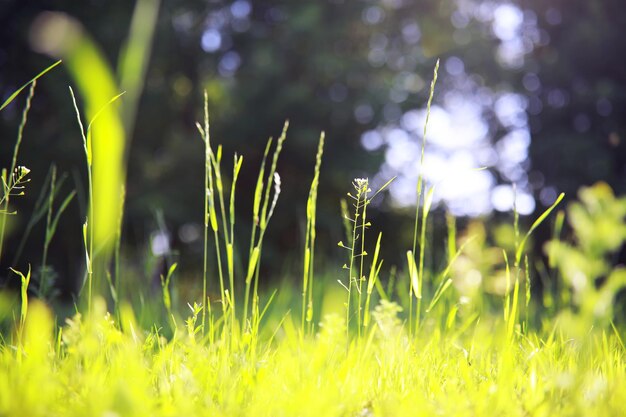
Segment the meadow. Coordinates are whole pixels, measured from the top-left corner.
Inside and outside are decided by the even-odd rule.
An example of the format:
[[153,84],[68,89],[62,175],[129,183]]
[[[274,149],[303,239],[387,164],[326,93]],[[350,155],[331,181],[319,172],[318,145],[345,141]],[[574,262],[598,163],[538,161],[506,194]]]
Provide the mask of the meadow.
[[[21,284],[20,294],[3,293],[0,299],[0,415],[5,416],[346,416],[626,416],[626,381],[624,328],[615,318],[615,302],[626,281],[626,270],[610,261],[626,239],[626,200],[601,183],[580,190],[579,200],[561,208],[562,195],[524,231],[515,212],[508,228],[511,243],[502,248],[490,245],[484,223],[458,231],[455,218],[448,216],[446,241],[443,245],[428,239],[427,227],[436,188],[419,176],[415,217],[413,246],[395,248],[407,261],[396,269],[388,267],[380,257],[380,245],[394,245],[393,238],[370,232],[370,204],[387,185],[373,191],[367,178],[346,179],[348,194],[344,206],[345,237],[336,247],[346,255],[343,265],[320,265],[315,258],[319,174],[322,169],[325,135],[321,134],[306,207],[305,231],[299,285],[287,283],[268,293],[261,291],[263,243],[276,206],[280,203],[281,181],[277,168],[283,146],[288,146],[288,123],[276,140],[268,140],[253,196],[252,228],[249,242],[235,242],[235,211],[237,184],[244,158],[237,156],[228,164],[210,136],[209,109],[205,99],[204,118],[196,127],[205,145],[204,256],[201,291],[188,301],[174,296],[175,263],[161,277],[160,297],[152,302],[156,320],[146,327],[137,318],[139,307],[123,296],[124,266],[120,264],[120,227],[123,203],[97,207],[104,184],[92,175],[101,155],[93,154],[92,128],[114,116],[118,95],[100,109],[91,109],[90,123],[84,123],[76,97],[70,89],[84,146],[88,177],[90,206],[83,222],[84,254],[86,279],[72,317],[59,324],[44,297],[33,297],[33,287],[46,288],[45,261],[39,270],[12,271]],[[6,100],[3,109],[22,92],[29,91],[10,167],[3,169],[0,242],[4,239],[6,219],[12,215],[10,202],[29,190],[29,169],[19,165],[19,148],[36,82],[45,71]],[[45,250],[54,238],[57,222],[74,195],[58,196],[54,171],[36,211],[46,224]],[[542,224],[552,225],[553,238],[545,247],[547,262],[542,268],[525,254],[534,230]],[[440,268],[425,261],[427,247],[446,260]],[[248,248],[245,268],[236,269],[235,252]],[[429,108],[437,79],[437,67],[430,88]],[[543,292],[534,292],[531,283],[542,281]]]

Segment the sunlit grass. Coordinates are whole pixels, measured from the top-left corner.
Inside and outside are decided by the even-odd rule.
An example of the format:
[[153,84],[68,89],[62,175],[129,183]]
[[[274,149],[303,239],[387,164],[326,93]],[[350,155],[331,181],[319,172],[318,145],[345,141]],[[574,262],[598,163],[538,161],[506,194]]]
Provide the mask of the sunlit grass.
[[[396,243],[378,234],[372,255],[367,253],[370,201],[386,188],[371,191],[368,178],[353,179],[349,203],[342,204],[347,237],[338,250],[347,250],[346,275],[337,282],[340,266],[315,266],[316,203],[325,135],[320,137],[308,198],[301,285],[283,285],[270,295],[258,291],[264,238],[282,189],[277,163],[287,138],[287,122],[276,142],[268,140],[253,193],[252,222],[246,263],[235,269],[235,210],[238,176],[244,158],[234,155],[231,167],[224,168],[221,146],[213,149],[209,132],[208,104],[205,95],[204,124],[197,124],[205,150],[204,212],[204,254],[201,292],[186,305],[175,301],[171,290],[178,265],[172,264],[161,280],[161,294],[149,303],[165,317],[146,329],[139,324],[135,309],[119,295],[119,265],[115,263],[116,284],[109,279],[110,293],[100,294],[92,285],[93,233],[84,228],[88,303],[63,324],[56,324],[51,308],[29,295],[31,280],[45,280],[45,259],[40,272],[13,270],[22,287],[18,297],[0,293],[0,324],[4,330],[0,342],[0,416],[356,416],[617,416],[626,415],[626,368],[623,329],[614,323],[613,303],[618,292],[626,285],[626,270],[612,265],[609,258],[626,240],[626,198],[615,197],[606,184],[581,189],[580,201],[557,214],[553,240],[547,245],[548,263],[543,269],[546,281],[559,283],[541,300],[532,299],[530,261],[524,251],[533,231],[550,217],[562,195],[522,233],[517,216],[507,230],[514,236],[510,245],[500,248],[488,244],[483,227],[458,231],[454,217],[447,216],[447,243],[430,242],[433,251],[447,252],[441,269],[425,264],[426,230],[434,189],[418,182],[418,194],[424,201],[416,210],[413,248],[393,247],[408,259],[405,268],[386,267],[379,248]],[[51,241],[57,221],[74,194],[70,193],[53,216],[56,170],[51,171],[50,189],[39,211],[47,220],[44,250]],[[25,187],[26,168],[3,172],[2,216],[10,212],[9,199],[16,187]],[[90,128],[84,131],[77,107],[89,173],[91,168]],[[566,217],[575,237],[570,243],[559,239]],[[107,312],[106,296],[114,299],[114,315]],[[91,203],[87,221],[100,221]],[[219,297],[208,295],[217,286]],[[480,282],[480,270],[489,271]],[[215,253],[208,251],[211,237]],[[209,265],[217,265],[212,276]]]
[[260,338],[235,348],[218,336],[211,344],[192,326],[179,328],[168,341],[155,330],[147,332],[137,328],[129,309],[124,310],[121,327],[107,314],[101,302],[95,302],[92,316],[76,316],[61,329],[55,330],[50,313],[41,303],[32,303],[21,340],[5,344],[0,355],[0,414],[13,416],[76,415],[164,416],[179,415],[308,415],[312,416],[437,415],[473,416],[480,415],[623,415],[625,411],[626,375],[622,344],[618,338],[608,333],[595,333],[582,342],[566,338],[561,333],[516,335],[512,340],[508,338],[502,322],[487,320],[475,321],[464,329],[423,328],[418,339],[410,337],[403,322],[397,317],[398,305],[383,302],[373,312],[374,325],[360,338],[346,339],[345,322],[338,316],[326,316],[314,337],[299,338],[295,317],[288,316],[271,339]]

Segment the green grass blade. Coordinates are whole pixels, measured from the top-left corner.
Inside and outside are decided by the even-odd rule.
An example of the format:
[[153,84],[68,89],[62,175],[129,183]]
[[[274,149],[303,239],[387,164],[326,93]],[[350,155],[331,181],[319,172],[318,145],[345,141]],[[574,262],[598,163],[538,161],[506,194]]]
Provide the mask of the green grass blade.
[[563,199],[565,195],[564,193],[561,193],[553,204],[540,215],[534,222],[531,227],[522,240],[518,247],[516,251],[515,262],[515,266],[519,266],[519,263],[524,250],[525,245],[528,239],[532,233],[550,214],[555,208]]
[[67,208],[72,200],[76,196],[76,191],[73,190],[68,194],[59,207],[53,219],[50,224],[50,228],[48,230],[46,234],[46,244],[49,244],[53,237],[56,232],[57,226],[61,216]]
[[57,66],[62,63],[62,60],[59,60],[54,63],[42,71],[32,79],[23,85],[17,90],[12,94],[5,101],[0,107],[0,111],[4,109],[8,105],[27,87],[32,83],[33,83],[38,79]]
[[249,284],[252,280],[258,262],[260,250],[258,246],[253,249],[248,267],[248,269],[246,277],[246,284]]
[[426,308],[426,313],[429,313],[436,305],[440,299],[441,297],[451,285],[452,283],[452,279],[448,278],[446,281],[442,282],[436,291],[427,309]]
[[410,280],[410,286],[412,293],[417,299],[421,299],[421,289],[418,275],[417,268],[414,257],[412,251],[408,250],[406,254]]
[[21,272],[12,268],[8,268],[15,273],[20,277],[21,281],[21,299],[20,322],[23,328],[24,323],[25,323],[28,311],[28,294],[27,292],[31,277],[31,268],[29,263],[27,275],[25,275]]
[[117,73],[121,89],[128,92],[128,96],[125,101],[124,110],[122,117],[126,131],[129,135],[132,133],[137,111],[138,104],[145,82],[149,59],[152,51],[154,32],[156,25],[161,0],[140,0],[136,2],[131,21],[129,33],[124,45],[121,49],[118,60],[119,64]]

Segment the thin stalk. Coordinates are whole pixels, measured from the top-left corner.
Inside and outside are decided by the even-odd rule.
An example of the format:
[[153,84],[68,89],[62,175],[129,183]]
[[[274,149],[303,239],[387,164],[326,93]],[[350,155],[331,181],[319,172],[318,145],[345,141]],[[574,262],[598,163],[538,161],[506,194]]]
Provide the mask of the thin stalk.
[[[221,161],[222,150],[221,146],[222,145],[218,146],[217,156],[212,154],[211,155],[211,161],[213,165],[213,173],[215,177],[215,185],[217,189],[217,193],[223,230],[224,230],[224,240],[226,245],[230,244],[229,228],[227,224],[227,218],[226,214],[224,194],[223,189],[223,183],[220,169]],[[234,290],[231,286],[230,291]]]
[[[208,241],[208,232],[210,215],[209,206],[210,191],[209,184],[209,178],[211,177],[210,148],[209,123],[208,104],[208,97],[206,89],[204,92],[204,129],[202,133],[203,140],[205,144],[205,165],[204,188],[204,214],[203,218],[204,222],[203,239],[203,292],[202,305],[205,306],[202,313],[202,329],[204,337],[207,315],[207,310],[206,305],[208,304],[207,295],[207,289]],[[223,296],[223,284],[220,288],[222,298]]]
[[85,154],[87,166],[88,184],[88,197],[89,203],[88,214],[83,227],[83,236],[85,241],[86,251],[86,263],[88,287],[88,312],[91,313],[92,298],[93,292],[93,268],[94,226],[93,215],[94,211],[92,159],[92,151],[91,136],[88,130],[86,135],[76,100],[73,89],[69,87],[83,141],[83,147]]
[[[274,171],[273,179],[274,193],[270,209],[266,217],[266,222],[265,227],[262,227],[259,236],[259,242],[256,248],[258,251],[255,262],[255,269],[254,284],[252,304],[252,309],[253,327],[258,328],[259,321],[260,315],[259,317],[258,303],[259,299],[258,294],[258,287],[260,271],[259,267],[260,258],[264,236],[266,231],[267,223],[272,216],[277,202],[278,197],[281,191],[281,182],[279,174]],[[268,187],[272,184],[268,182]]]
[[[359,227],[363,227],[365,221],[364,216],[365,212],[364,209],[367,204],[367,193],[369,189],[368,179],[364,178],[357,178],[352,183],[356,193],[356,197],[350,193],[346,194],[356,202],[353,203],[354,211],[354,218],[346,220],[352,221],[352,230],[351,243],[349,247],[344,245],[343,242],[339,242],[339,246],[349,250],[350,254],[349,265],[349,277],[347,289],[348,295],[346,306],[346,332],[349,337],[349,327],[351,312],[351,306],[352,290],[354,286],[359,293],[356,297],[358,303],[357,318],[359,330],[358,331],[360,334],[360,309],[361,305],[360,290],[360,285],[353,276],[355,267],[355,259],[358,255],[355,254],[355,249],[359,238],[358,231]],[[362,251],[363,249],[363,240],[361,235]],[[363,221],[359,222],[360,217],[363,217]],[[360,255],[362,257],[363,251]],[[362,267],[360,273],[362,272]]]
[[[46,190],[50,188],[49,182],[50,182],[52,170],[52,166],[51,166],[43,183],[42,189],[35,203],[33,213],[23,233],[16,252],[11,263],[15,265],[23,252],[24,246],[33,228],[39,220],[41,220],[47,213],[49,196],[47,196]],[[55,187],[57,191],[66,178],[62,176],[58,183],[57,187]]]
[[46,273],[47,256],[50,240],[48,236],[52,220],[52,214],[55,191],[56,179],[56,175],[57,173],[55,165],[52,165],[51,172],[51,176],[50,189],[48,201],[48,207],[46,219],[46,235],[44,241],[44,245],[42,257],[41,269],[41,273],[39,285],[40,294],[45,287]]
[[382,265],[382,260],[378,264],[378,258],[380,250],[381,241],[382,235],[382,231],[378,236],[372,261],[369,275],[365,305],[364,310],[363,331],[366,331],[370,318],[370,305],[371,295],[376,284],[379,272]]
[[305,321],[308,325],[307,331],[312,333],[313,329],[313,290],[314,268],[315,238],[316,240],[316,207],[320,168],[322,159],[325,136],[325,132],[321,132],[319,140],[313,179],[311,185],[307,202],[307,221],[305,237],[305,247],[303,267],[302,313],[301,322],[301,331],[304,336],[305,330]]
[[[218,145],[217,154],[210,153],[211,163],[213,167],[214,184],[217,190],[218,201],[220,209],[220,216],[222,221],[223,235],[226,257],[226,267],[228,275],[229,288],[227,292],[228,310],[231,320],[231,336],[234,337],[235,321],[236,317],[234,280],[233,255],[233,248],[227,222],[224,194],[223,189],[224,189],[220,167],[222,154],[222,147]],[[219,247],[219,241],[216,234],[216,247]]]
[[[352,233],[350,246],[347,246],[340,241],[337,246],[349,250],[350,254],[349,267],[346,265],[343,267],[349,270],[349,277],[348,286],[343,285],[348,292],[348,297],[346,305],[346,330],[348,338],[349,336],[349,324],[351,312],[351,308],[352,288],[355,287],[357,294],[355,297],[358,304],[357,309],[357,331],[359,338],[361,334],[362,288],[362,284],[364,280],[364,264],[363,257],[367,255],[364,244],[365,230],[371,225],[367,220],[367,207],[370,203],[372,199],[385,189],[397,177],[394,177],[381,186],[370,198],[368,194],[372,191],[369,187],[369,182],[367,178],[356,178],[352,184],[356,192],[356,196],[349,193],[346,195],[356,202],[353,204],[354,210],[354,219],[349,219],[344,213],[345,220],[352,223]],[[361,257],[359,264],[359,275],[358,282],[353,276],[355,265],[355,258]],[[361,239],[360,253],[355,255],[355,251],[358,239]],[[345,211],[343,207],[344,206],[342,202],[342,211]],[[361,234],[357,234],[360,228]]]
[[231,316],[233,329],[235,326],[236,317],[235,298],[234,269],[234,236],[235,214],[235,195],[237,179],[243,162],[243,157],[238,157],[235,153],[233,163],[233,175],[231,185],[229,209],[230,237],[226,243],[227,265],[229,277],[229,281],[232,294],[232,309]]
[[89,213],[83,227],[83,237],[86,250],[86,261],[88,280],[88,311],[91,312],[92,299],[93,295],[93,264],[95,263],[94,256],[94,229],[95,224],[94,219],[93,172],[93,167],[92,126],[106,107],[110,105],[122,96],[124,92],[117,95],[112,98],[103,106],[98,110],[88,124],[86,131],[83,126],[74,93],[71,87],[69,87],[70,92],[75,110],[83,141],[83,146],[86,158],[87,165],[89,196]]
[[529,309],[531,298],[531,284],[529,267],[528,256],[524,256],[525,266],[525,276],[524,274],[525,282],[525,310],[524,314],[525,314],[524,324],[523,328],[524,332],[528,332],[529,318]]
[[[278,139],[267,178],[263,203],[260,215],[260,231],[257,243],[253,251],[257,251],[256,257],[254,257],[254,264],[249,265],[249,272],[251,267],[255,270],[252,299],[252,314],[258,324],[258,293],[259,276],[260,272],[258,266],[261,257],[263,240],[270,219],[271,219],[280,191],[280,178],[276,172],[277,162],[284,143],[289,125],[289,121],[285,121],[281,135]],[[270,205],[270,194],[273,187],[274,194]]]
[[416,316],[415,331],[418,332],[421,318],[422,290],[424,282],[424,266],[426,234],[426,229],[428,216],[432,202],[434,188],[431,188],[426,196],[423,206],[420,240],[420,249],[418,273],[418,284],[417,293],[419,294],[416,305]]
[[10,168],[7,177],[7,184],[4,184],[5,188],[3,191],[4,205],[0,211],[1,215],[0,228],[0,260],[2,259],[3,243],[6,230],[6,221],[10,197],[10,191],[12,187],[13,175],[17,165],[17,159],[23,136],[23,133],[30,108],[36,85],[36,79],[33,79],[29,89],[29,91],[24,108],[22,112],[22,117],[18,128],[17,139],[14,148]]
[[93,184],[93,177],[91,161],[89,161],[88,172],[89,215],[85,222],[85,227],[88,227],[89,243],[89,247],[88,251],[89,255],[88,272],[88,310],[91,314],[91,308],[93,293],[93,273],[94,251],[94,207]]
[[207,309],[206,307],[208,303],[207,298],[207,275],[208,253],[208,239],[209,217],[209,211],[208,207],[209,203],[208,175],[206,165],[209,165],[205,163],[204,199],[204,210],[203,221],[204,225],[203,230],[203,280],[202,303],[205,307],[202,314],[202,326],[203,336],[205,333],[205,327],[207,316]]
[[120,264],[121,242],[123,221],[124,207],[126,195],[126,187],[122,184],[119,205],[116,233],[115,239],[114,254],[115,282],[115,290],[116,294],[115,307],[117,317],[120,318],[120,304],[122,295],[121,286],[121,269]]
[[[253,267],[253,262],[255,251],[256,233],[260,223],[259,215],[262,198],[264,183],[265,167],[267,159],[272,142],[273,139],[270,137],[267,142],[260,167],[255,190],[253,208],[253,217],[250,244],[248,257],[249,261],[248,272],[245,284],[243,325],[246,327],[248,310],[250,289],[252,278],[252,273],[249,268]],[[258,250],[256,252],[258,256]]]
[[361,325],[362,303],[362,286],[364,279],[364,258],[367,254],[365,250],[365,231],[367,226],[366,219],[367,208],[368,202],[367,197],[369,190],[371,189],[367,188],[364,193],[364,199],[362,211],[361,222],[361,233],[360,240],[361,238],[360,261],[358,283],[358,299],[357,322],[357,328],[358,336],[361,337]]
[[[439,59],[438,59],[435,66],[429,92],[429,97],[427,103],[427,107],[426,118],[423,131],[423,136],[421,148],[420,163],[418,179],[416,191],[417,193],[417,198],[415,215],[413,241],[411,254],[416,254],[418,232],[419,216],[419,211],[422,199],[424,176],[424,171],[423,167],[424,163],[426,141],[427,137],[427,130],[435,86],[437,81],[439,65]],[[418,298],[417,305],[418,312],[416,312],[419,321],[419,310],[421,307],[421,300]],[[410,295],[409,316],[410,318],[412,315],[412,299]],[[422,248],[424,245],[424,241],[421,237],[420,244],[420,257],[422,253]],[[419,283],[423,280],[420,272]],[[409,328],[411,328],[411,317],[409,320]],[[419,322],[415,325],[419,327]],[[425,221],[422,217],[423,224]]]
[[358,219],[360,215],[359,211],[360,201],[360,192],[357,188],[357,193],[356,202],[354,206],[355,210],[354,218],[352,220],[353,224],[352,231],[352,244],[350,247],[350,257],[349,274],[348,291],[347,310],[346,329],[349,335],[350,310],[351,304],[353,281],[353,274],[355,254],[355,248],[357,236],[357,229]]
[[[228,216],[227,214],[224,193],[224,183],[222,179],[221,168],[221,163],[222,149],[220,145],[216,155],[212,154],[210,155],[214,178],[217,191],[223,230],[223,237],[226,256],[228,279],[229,283],[228,296],[229,311],[231,322],[231,328],[235,330],[236,322],[236,293],[234,275],[234,235],[235,213],[235,196],[236,184],[243,160],[243,157],[234,156],[233,171],[233,177],[231,183]],[[235,332],[233,330],[230,335],[235,336]],[[215,245],[220,245],[217,241]]]
[[[203,304],[207,303],[207,274],[208,252],[208,225],[210,224],[213,231],[218,269],[223,318],[226,318],[226,313],[228,298],[227,291],[225,290],[218,232],[219,228],[215,208],[214,194],[213,171],[213,164],[212,162],[213,154],[210,142],[208,105],[208,95],[206,91],[204,93],[204,129],[198,124],[197,126],[201,133],[205,146],[205,200],[204,221],[205,225],[204,236],[203,284]],[[206,323],[207,308],[204,308],[202,320],[203,335]]]
[[[69,205],[69,204],[76,194],[76,191],[70,192],[64,199],[59,206],[55,214],[52,216],[54,199],[63,180],[59,181],[59,183],[53,178],[54,182],[50,185],[54,184],[52,191],[48,209],[49,209],[49,214],[48,221],[46,225],[46,228],[44,244],[44,254],[42,264],[42,270],[45,274],[46,268],[46,262],[48,249],[56,231],[60,218]],[[41,288],[45,289],[45,287],[42,275]]]

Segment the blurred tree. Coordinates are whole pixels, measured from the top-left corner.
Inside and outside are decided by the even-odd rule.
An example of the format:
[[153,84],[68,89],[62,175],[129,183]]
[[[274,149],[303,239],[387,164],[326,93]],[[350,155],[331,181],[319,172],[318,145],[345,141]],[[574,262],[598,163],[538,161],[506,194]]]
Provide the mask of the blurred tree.
[[575,1],[556,1],[547,3],[539,1],[521,2],[534,11],[546,43],[527,57],[520,87],[528,96],[528,112],[533,135],[530,151],[533,167],[544,184],[538,197],[545,205],[559,191],[565,191],[572,199],[581,185],[590,185],[599,180],[607,181],[619,195],[626,192],[626,123],[620,115],[626,113],[626,71],[623,60],[626,44],[622,29],[626,21],[626,10],[620,0],[610,0],[599,2]]
[[[245,155],[238,198],[241,231],[250,220],[251,195],[261,153],[268,135],[278,135],[285,118],[292,122],[278,171],[283,179],[283,193],[276,212],[279,219],[268,231],[277,245],[265,252],[271,259],[301,245],[297,231],[302,220],[318,135],[325,129],[327,142],[319,195],[320,246],[332,252],[341,231],[338,202],[354,177],[374,176],[390,151],[388,144],[363,148],[363,133],[397,127],[406,130],[406,113],[423,108],[435,59],[442,58],[442,71],[434,103],[456,115],[465,113],[464,103],[474,103],[483,142],[466,151],[487,156],[477,164],[489,166],[488,187],[513,182],[546,205],[562,190],[572,197],[579,184],[588,184],[602,178],[621,192],[625,191],[623,122],[616,116],[624,112],[624,69],[620,61],[625,42],[620,36],[626,13],[618,0],[600,2],[519,0],[514,1],[438,0],[415,1],[397,0],[336,0],[301,2],[271,0],[197,1],[164,2],[155,29],[155,46],[139,105],[129,158],[125,239],[131,246],[144,245],[154,227],[155,209],[162,208],[176,244],[191,257],[189,266],[201,247],[197,231],[202,219],[202,144],[194,125],[200,117],[202,89],[209,93],[213,143],[224,143],[226,156],[236,150]],[[44,10],[66,11],[87,27],[115,67],[133,8],[132,2],[92,0],[86,2],[13,0],[0,3],[0,84],[3,96],[45,65],[45,59],[29,51],[29,29],[36,16]],[[76,172],[76,186],[84,191],[81,145],[66,86],[71,82],[60,70],[40,83],[21,154],[33,170],[33,189],[43,178],[51,161],[58,161],[60,170]],[[57,248],[57,267],[72,268],[68,275],[78,277],[81,241],[78,214],[69,214],[64,221],[68,236],[75,236],[65,249]],[[399,242],[411,242],[410,215],[392,218],[373,212],[374,226],[384,228]],[[12,138],[19,112],[18,106],[2,113],[1,137]],[[525,157],[529,149],[523,131],[531,131],[530,160]],[[5,167],[7,146],[3,140],[0,164]],[[411,133],[409,140],[419,148],[421,135]],[[487,193],[481,207],[490,210],[492,197]],[[511,141],[511,131],[522,131],[521,140]],[[382,181],[394,174],[382,167]],[[501,163],[512,153],[515,165]],[[29,253],[36,254],[39,246],[33,242]],[[463,136],[471,132],[462,129],[454,133]]]

